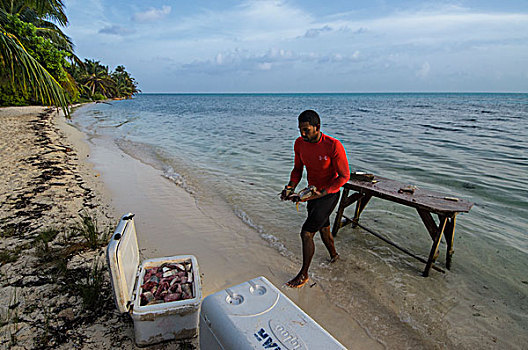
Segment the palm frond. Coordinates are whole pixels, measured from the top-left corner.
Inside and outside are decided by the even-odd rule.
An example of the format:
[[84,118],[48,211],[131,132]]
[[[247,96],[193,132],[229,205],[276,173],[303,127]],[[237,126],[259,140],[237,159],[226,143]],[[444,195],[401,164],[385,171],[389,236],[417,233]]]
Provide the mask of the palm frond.
[[43,37],[51,40],[59,49],[64,50],[68,52],[73,52],[74,46],[72,39],[63,33],[58,26],[50,22],[41,22],[37,28],[37,34]]
[[47,19],[56,22],[64,27],[68,24],[68,20],[66,14],[64,10],[64,4],[62,0],[22,0],[28,3],[31,10],[35,12],[39,19]]
[[39,101],[46,105],[54,105],[63,109],[66,116],[69,116],[68,103],[66,96],[63,89],[58,83],[24,48],[18,39],[13,35],[6,32],[0,25],[0,64],[3,70],[5,70],[11,78],[11,83],[13,87],[19,88],[24,91],[31,91]]

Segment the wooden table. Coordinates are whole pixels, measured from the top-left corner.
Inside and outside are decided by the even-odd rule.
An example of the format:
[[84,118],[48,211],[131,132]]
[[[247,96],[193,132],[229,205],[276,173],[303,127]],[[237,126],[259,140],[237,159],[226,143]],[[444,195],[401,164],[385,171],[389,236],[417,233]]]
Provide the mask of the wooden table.
[[[434,265],[438,255],[439,242],[444,234],[447,243],[446,268],[450,270],[452,257],[454,251],[453,247],[456,219],[456,215],[461,212],[469,212],[474,203],[447,195],[418,188],[379,176],[375,175],[373,179],[352,179],[343,186],[343,191],[332,231],[333,236],[336,236],[339,229],[349,224],[359,226],[374,235],[426,264],[423,276],[427,277],[431,267],[444,273],[445,271]],[[405,205],[416,209],[428,232],[433,242],[428,259],[426,260],[401,247],[375,232],[358,223],[360,215],[372,197],[376,197]],[[355,216],[351,219],[344,215],[344,209],[356,202]],[[438,225],[431,214],[437,214],[439,221]],[[356,191],[349,195],[350,190]]]

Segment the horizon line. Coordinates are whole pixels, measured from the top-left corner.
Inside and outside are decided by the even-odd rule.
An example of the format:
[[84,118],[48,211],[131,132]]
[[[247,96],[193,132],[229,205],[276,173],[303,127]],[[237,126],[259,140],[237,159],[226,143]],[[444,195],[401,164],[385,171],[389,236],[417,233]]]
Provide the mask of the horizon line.
[[278,94],[292,94],[290,95],[299,94],[528,94],[528,91],[523,92],[519,91],[514,92],[508,91],[501,92],[475,91],[448,91],[428,92],[406,91],[400,92],[141,92],[137,95],[146,94],[179,94],[183,95],[190,94],[214,95],[245,94],[261,95]]

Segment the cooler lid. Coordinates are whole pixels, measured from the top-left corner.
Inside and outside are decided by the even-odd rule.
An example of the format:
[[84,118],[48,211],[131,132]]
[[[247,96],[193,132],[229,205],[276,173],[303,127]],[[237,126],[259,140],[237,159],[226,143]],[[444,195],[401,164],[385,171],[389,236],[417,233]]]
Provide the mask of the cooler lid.
[[132,299],[135,284],[139,265],[139,252],[135,227],[133,218],[135,214],[129,213],[123,216],[117,226],[107,248],[107,258],[109,267],[116,306],[123,313],[128,312],[130,303]]

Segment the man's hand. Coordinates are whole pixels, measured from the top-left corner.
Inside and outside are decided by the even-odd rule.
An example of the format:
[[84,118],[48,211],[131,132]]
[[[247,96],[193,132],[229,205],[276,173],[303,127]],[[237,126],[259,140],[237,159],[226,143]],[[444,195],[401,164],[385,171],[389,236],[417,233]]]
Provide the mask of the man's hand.
[[314,191],[313,195],[300,201],[301,202],[303,202],[316,199],[323,197],[327,195],[327,193],[326,189],[321,190],[323,191]]
[[294,195],[294,189],[296,189],[292,186],[286,185],[284,189],[282,191],[280,196],[281,200],[289,200],[289,198],[293,193]]

